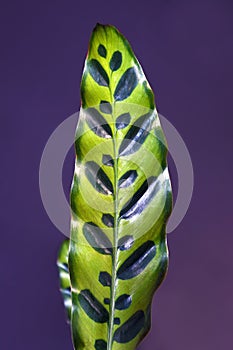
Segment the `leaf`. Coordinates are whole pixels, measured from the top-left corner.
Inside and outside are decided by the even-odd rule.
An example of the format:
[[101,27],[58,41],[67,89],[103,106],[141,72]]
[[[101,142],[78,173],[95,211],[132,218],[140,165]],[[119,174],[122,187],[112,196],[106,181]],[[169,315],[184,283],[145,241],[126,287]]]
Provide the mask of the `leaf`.
[[68,262],[68,256],[69,240],[65,240],[62,244],[58,255],[57,264],[59,272],[60,282],[60,289],[63,299],[65,308],[67,313],[68,321],[69,322],[71,318],[71,308],[72,304],[71,299],[71,286],[69,273]]
[[66,274],[70,275],[69,283],[72,291],[71,300],[72,305],[71,326],[75,350],[134,350],[149,330],[152,296],[163,280],[167,270],[168,256],[166,237],[166,224],[171,211],[172,202],[171,189],[166,160],[167,154],[166,144],[154,102],[154,96],[141,67],[126,39],[114,27],[97,24],[92,34],[81,83],[82,107],[77,131],[76,148],[76,169],[73,180],[70,199],[72,204],[71,233]]

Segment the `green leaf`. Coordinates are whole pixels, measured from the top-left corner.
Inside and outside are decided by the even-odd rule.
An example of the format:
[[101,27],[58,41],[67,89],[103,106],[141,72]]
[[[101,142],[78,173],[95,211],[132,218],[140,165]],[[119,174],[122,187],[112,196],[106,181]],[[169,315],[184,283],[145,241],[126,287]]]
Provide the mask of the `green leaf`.
[[69,240],[65,240],[62,244],[58,255],[57,264],[59,272],[60,282],[60,290],[63,297],[64,305],[66,309],[68,319],[68,323],[70,321],[71,317],[71,304],[72,306],[71,297],[71,287],[69,271],[68,264],[68,256]]
[[166,224],[172,208],[171,186],[167,166],[167,148],[154,102],[154,95],[138,62],[127,40],[114,27],[97,24],[92,34],[81,85],[82,106],[76,134],[75,148],[77,154],[71,194],[72,217],[71,222],[71,238],[69,244],[69,257],[67,266],[67,249],[59,258],[59,269],[66,263],[66,273],[70,275],[70,280],[66,277],[66,282],[72,286],[72,306],[71,325],[75,350],[134,350],[150,329],[151,307],[153,294],[164,278],[167,270],[168,254],[166,235]]

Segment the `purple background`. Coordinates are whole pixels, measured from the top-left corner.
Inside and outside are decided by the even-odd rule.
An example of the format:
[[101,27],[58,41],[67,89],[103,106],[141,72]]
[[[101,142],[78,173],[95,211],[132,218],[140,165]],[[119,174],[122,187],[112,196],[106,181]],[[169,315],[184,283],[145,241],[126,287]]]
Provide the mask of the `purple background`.
[[[0,255],[1,287],[0,291],[1,321],[0,348],[14,350],[65,350],[72,349],[68,325],[66,326],[61,298],[58,289],[58,279],[55,263],[57,251],[63,237],[50,222],[41,203],[38,185],[38,171],[41,154],[48,137],[57,125],[79,108],[79,84],[90,33],[97,22],[114,24],[129,39],[155,91],[158,110],[176,126],[186,142],[193,160],[195,176],[195,190],[191,206],[181,225],[169,236],[170,266],[167,278],[154,299],[153,310],[153,327],[150,334],[141,346],[140,350],[208,350],[231,349],[233,341],[232,323],[233,315],[232,244],[232,115],[233,49],[232,45],[233,25],[233,2],[229,0],[200,0],[108,1],[6,1],[1,1],[1,88],[1,199],[1,236]],[[71,155],[70,162],[66,162],[64,177],[66,187],[69,187],[73,168]],[[172,167],[173,178],[177,177]]]

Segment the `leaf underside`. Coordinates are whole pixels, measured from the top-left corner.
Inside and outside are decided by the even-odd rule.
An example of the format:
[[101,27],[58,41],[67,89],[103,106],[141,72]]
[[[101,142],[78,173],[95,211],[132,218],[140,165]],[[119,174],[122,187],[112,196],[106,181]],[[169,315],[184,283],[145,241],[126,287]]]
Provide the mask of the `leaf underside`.
[[75,145],[77,155],[71,193],[72,218],[71,223],[71,238],[62,245],[58,260],[61,289],[71,326],[74,346],[75,350],[87,349],[92,350],[134,350],[150,329],[151,305],[153,294],[163,280],[167,270],[168,256],[166,237],[166,224],[172,208],[171,186],[166,163],[167,148],[155,106],[153,93],[137,60],[127,40],[112,26],[98,24],[93,31],[83,74],[81,86],[82,105],[77,130]]

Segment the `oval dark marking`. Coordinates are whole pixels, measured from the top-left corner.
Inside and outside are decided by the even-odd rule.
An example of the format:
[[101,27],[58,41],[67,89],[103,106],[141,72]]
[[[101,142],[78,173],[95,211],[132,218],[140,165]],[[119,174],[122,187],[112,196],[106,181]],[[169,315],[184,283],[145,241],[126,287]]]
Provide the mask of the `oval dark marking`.
[[107,54],[107,51],[104,45],[100,44],[98,48],[98,53],[101,57],[106,58]]
[[92,59],[87,62],[87,67],[90,74],[95,81],[95,82],[101,86],[109,86],[109,78],[105,70],[99,62],[99,61],[95,59]]
[[103,155],[102,159],[102,163],[105,165],[109,166],[113,166],[114,165],[114,161],[111,156],[112,155]]
[[122,280],[127,280],[133,278],[141,273],[155,256],[156,254],[156,247],[153,241],[147,241],[134,251],[134,252],[120,267],[117,272],[117,277]]
[[148,113],[138,118],[138,120],[131,126],[122,142],[120,147],[119,149],[119,153],[121,156],[124,155],[128,155],[133,153],[137,151],[145,141],[151,129],[154,118],[153,114],[149,113]]
[[95,349],[98,350],[107,350],[107,345],[106,341],[102,340],[103,339],[99,339],[95,341]]
[[93,320],[98,323],[104,323],[108,321],[109,317],[108,311],[104,308],[104,307],[94,296],[90,291],[91,290],[85,289],[87,290],[82,290],[78,296],[78,300],[81,306],[88,316]]
[[115,51],[112,56],[110,62],[110,69],[113,71],[115,71],[119,69],[122,63],[122,55],[120,51]]
[[130,114],[129,113],[125,113],[123,114],[118,117],[117,117],[116,121],[116,125],[117,129],[122,129],[128,126],[130,122],[131,118]]
[[100,168],[98,164],[93,161],[90,161],[85,164],[85,173],[88,179],[94,188],[99,192],[106,195],[109,195],[113,193],[113,186],[110,180],[104,171]]
[[130,249],[134,243],[134,240],[133,236],[129,235],[127,235],[119,239],[118,244],[118,248],[122,251]]
[[115,303],[115,305],[116,309],[120,310],[124,310],[130,307],[130,306],[132,302],[132,297],[130,295],[124,294],[119,297],[118,298]]
[[130,170],[126,172],[119,180],[118,184],[120,188],[124,188],[128,187],[133,184],[133,183],[136,179],[138,175],[137,176],[137,171],[135,170]]
[[103,231],[96,225],[94,223],[88,222],[90,223],[85,223],[83,227],[83,233],[87,241],[98,253],[102,254],[111,255],[112,253],[112,245],[110,241]]
[[143,183],[139,189],[133,196],[126,204],[123,208],[120,213],[120,218],[123,219],[128,220],[132,218],[133,216],[137,215],[137,216],[141,214],[146,207],[151,201],[159,190],[160,188],[160,182],[156,180],[158,179],[155,177],[151,177]]
[[98,136],[104,138],[111,138],[112,136],[112,132],[111,128],[107,122],[101,114],[94,108],[89,108],[85,111],[86,119],[87,123],[91,130]]
[[110,299],[109,298],[105,298],[104,301],[105,304],[108,305],[110,304]]
[[114,225],[114,217],[110,214],[103,214],[102,218],[102,222],[107,226],[109,227],[113,227]]
[[103,286],[107,287],[111,287],[111,277],[109,273],[107,272],[100,272],[99,277],[99,281]]
[[120,323],[120,318],[116,317],[114,319],[114,324],[119,325]]
[[112,108],[111,104],[107,101],[101,100],[100,105],[100,111],[103,113],[107,114],[111,114],[112,112]]
[[124,100],[129,97],[137,85],[138,82],[137,75],[134,68],[132,67],[128,69],[127,69],[123,75],[121,77],[117,85],[114,93],[114,97],[116,101],[120,101]]
[[114,340],[119,343],[126,343],[130,341],[136,337],[139,332],[143,329],[145,320],[145,316],[143,311],[139,310],[132,316],[121,326],[115,331],[114,336]]

